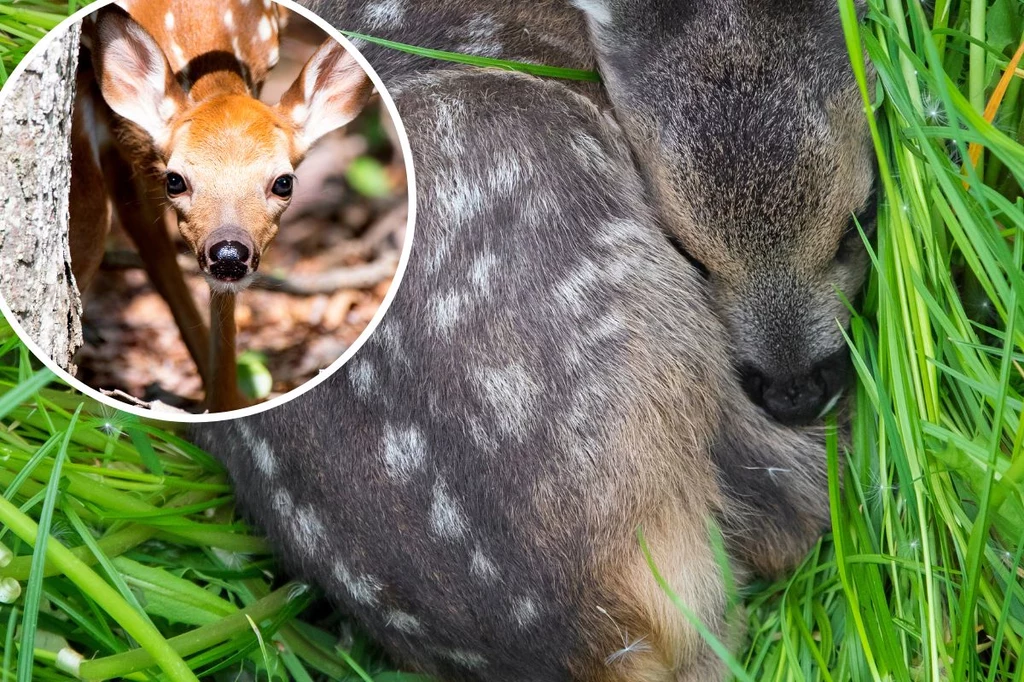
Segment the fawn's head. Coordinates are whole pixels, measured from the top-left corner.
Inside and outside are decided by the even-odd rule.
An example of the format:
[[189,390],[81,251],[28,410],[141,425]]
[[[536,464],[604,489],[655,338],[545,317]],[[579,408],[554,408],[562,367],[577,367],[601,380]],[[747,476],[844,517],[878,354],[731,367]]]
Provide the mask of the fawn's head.
[[[233,12],[227,4],[173,2],[177,7],[138,21],[120,8],[109,6],[97,14],[93,52],[94,64],[103,97],[114,112],[136,126],[123,138],[139,157],[152,163],[163,180],[167,198],[177,213],[180,231],[213,287],[230,290],[244,287],[274,236],[293,191],[295,169],[314,141],[349,122],[359,113],[371,93],[371,82],[356,60],[331,38],[321,45],[276,106],[268,106],[254,97],[268,68],[277,60],[276,29],[272,35],[254,17],[251,35],[243,33],[244,49],[239,37],[248,7],[264,8],[264,3],[241,3]],[[173,27],[185,27],[187,18],[193,30],[175,39]],[[197,36],[196,31],[217,34]]]
[[801,424],[815,419],[838,396],[848,379],[849,359],[842,332],[850,318],[843,296],[852,300],[864,282],[869,260],[856,222],[869,234],[874,228],[874,159],[861,99],[852,74],[837,11],[833,0],[702,0],[680,3],[670,0],[574,0],[589,16],[607,89],[647,177],[667,236],[680,253],[704,273],[732,339],[737,370],[749,396],[780,421]]

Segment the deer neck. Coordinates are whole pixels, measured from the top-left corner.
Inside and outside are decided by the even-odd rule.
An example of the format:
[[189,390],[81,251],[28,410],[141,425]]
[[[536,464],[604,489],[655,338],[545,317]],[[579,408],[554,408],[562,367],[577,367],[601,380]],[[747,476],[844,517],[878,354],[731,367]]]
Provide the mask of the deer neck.
[[186,89],[191,100],[196,103],[220,96],[227,95],[254,95],[254,88],[248,80],[246,67],[232,57],[233,67],[225,63],[225,68],[202,68],[202,62],[208,57],[217,55],[222,53],[212,53],[191,62],[188,70],[185,74],[188,84]]

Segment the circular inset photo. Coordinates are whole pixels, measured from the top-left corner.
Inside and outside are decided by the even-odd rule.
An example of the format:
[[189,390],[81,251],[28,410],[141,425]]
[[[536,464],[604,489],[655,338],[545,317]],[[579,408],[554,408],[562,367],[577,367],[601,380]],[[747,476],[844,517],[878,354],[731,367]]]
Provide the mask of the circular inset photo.
[[29,348],[74,386],[122,410],[178,421],[216,420],[269,408],[312,387],[351,356],[381,319],[399,283],[411,245],[415,195],[408,143],[392,102],[373,70],[345,38],[313,14],[288,0],[125,0],[91,5],[51,32],[21,63],[0,94],[0,162],[5,180],[0,185],[0,307]]

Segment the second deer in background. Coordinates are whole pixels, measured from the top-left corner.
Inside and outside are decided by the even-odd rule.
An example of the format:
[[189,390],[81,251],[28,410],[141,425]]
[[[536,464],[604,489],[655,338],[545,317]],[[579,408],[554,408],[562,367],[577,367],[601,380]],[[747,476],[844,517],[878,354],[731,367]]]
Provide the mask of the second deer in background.
[[[155,287],[167,301],[205,384],[207,409],[217,412],[242,406],[236,383],[234,296],[248,284],[273,238],[293,192],[295,168],[318,138],[348,123],[362,110],[372,90],[372,83],[356,60],[331,38],[321,45],[275,107],[257,100],[262,83],[279,58],[281,16],[277,5],[267,2],[189,2],[185,0],[137,0],[101,9],[85,28],[93,62],[80,73],[74,123],[70,237],[73,269],[80,290],[84,291],[99,267],[112,217],[110,203],[138,250]],[[211,287],[210,334],[184,282],[165,221],[168,205],[173,209],[180,234],[191,249]]]

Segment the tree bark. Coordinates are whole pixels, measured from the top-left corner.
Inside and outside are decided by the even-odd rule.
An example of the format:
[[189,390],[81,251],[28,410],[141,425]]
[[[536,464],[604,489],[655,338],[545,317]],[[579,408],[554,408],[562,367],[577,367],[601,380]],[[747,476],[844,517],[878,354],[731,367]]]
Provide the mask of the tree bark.
[[7,83],[7,95],[0,114],[0,292],[26,336],[59,365],[73,373],[72,357],[82,343],[80,298],[72,275],[68,237],[70,174],[70,136],[80,33],[80,23],[52,41],[43,53],[35,57],[18,78]]

